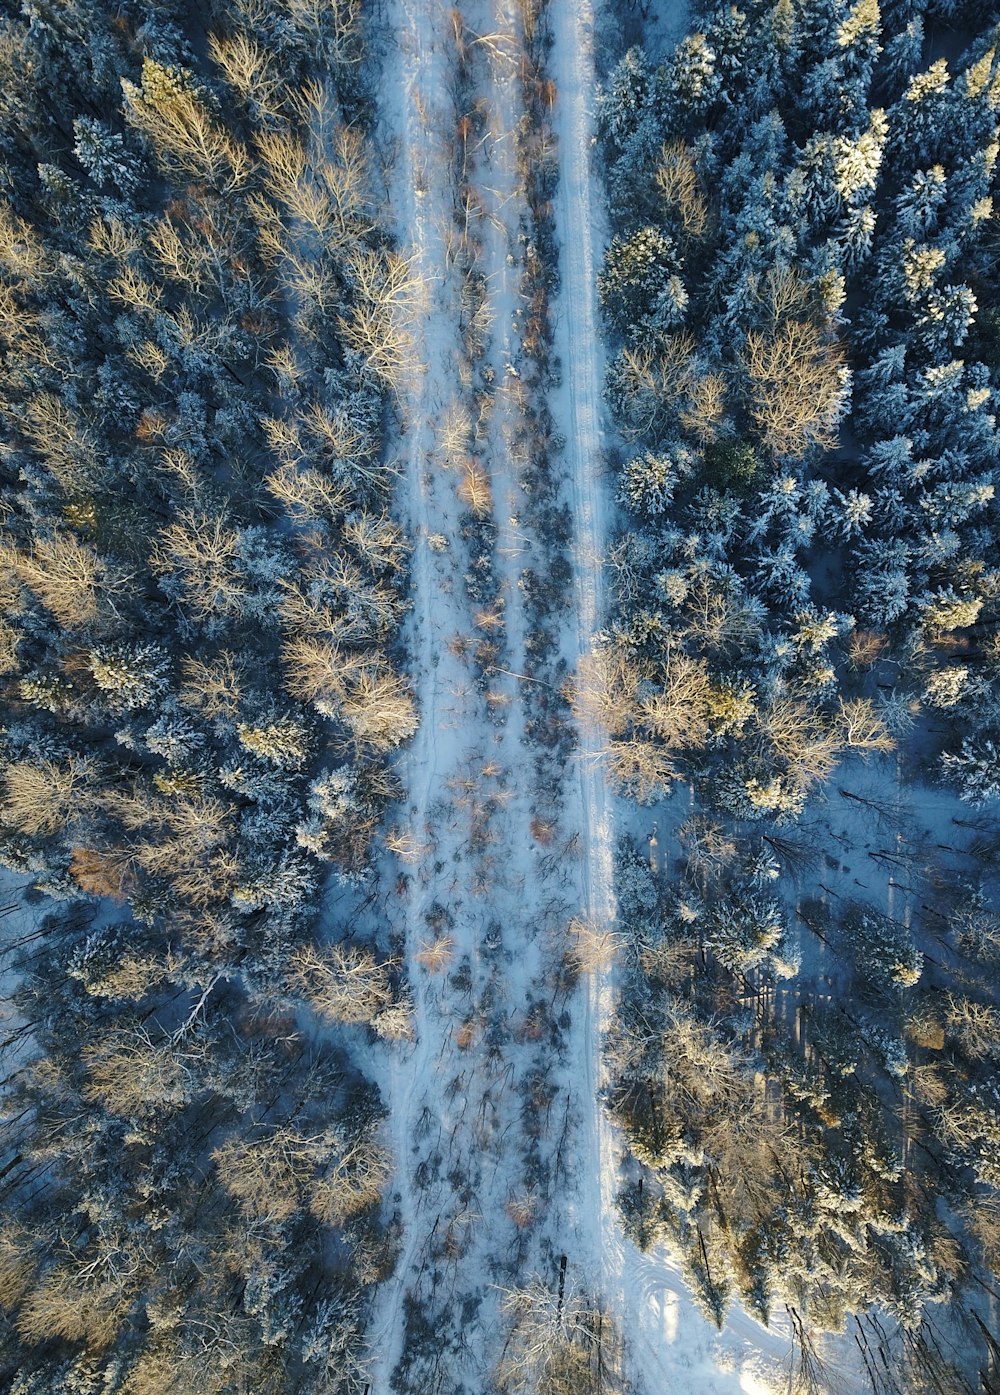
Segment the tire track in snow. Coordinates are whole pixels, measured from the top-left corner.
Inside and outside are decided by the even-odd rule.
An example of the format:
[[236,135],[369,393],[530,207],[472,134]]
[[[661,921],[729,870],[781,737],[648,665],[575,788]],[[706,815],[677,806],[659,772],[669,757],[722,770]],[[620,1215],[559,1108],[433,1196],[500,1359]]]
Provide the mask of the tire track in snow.
[[[447,235],[452,209],[447,155],[449,10],[433,0],[395,0],[396,74],[385,94],[402,140],[392,193],[401,241],[413,243],[413,267],[426,281],[428,295],[415,354],[424,363],[407,394],[403,457],[411,536],[413,614],[407,633],[422,723],[405,757],[409,829],[415,840],[437,845],[415,862],[402,923],[415,1008],[415,1044],[399,1048],[388,1089],[404,1244],[394,1276],[385,1286],[373,1331],[378,1361],[371,1392],[387,1392],[405,1343],[407,1298],[426,1303],[438,1220],[452,1215],[455,1194],[445,1178],[422,1176],[420,1166],[437,1143],[467,1174],[482,1168],[482,1214],[470,1219],[474,1234],[469,1246],[445,1267],[453,1311],[485,1284],[501,1252],[503,1187],[516,1171],[515,1142],[461,1122],[491,1069],[477,1049],[458,1051],[451,1030],[462,998],[415,957],[428,934],[424,913],[439,898],[461,915],[456,947],[476,965],[486,909],[475,886],[461,828],[445,807],[450,777],[458,773],[462,748],[447,729],[457,723],[470,738],[484,739],[483,705],[463,688],[469,672],[447,646],[448,637],[470,623],[463,589],[459,510],[451,480],[442,479],[434,459],[437,421],[455,386],[451,355],[457,348]],[[602,472],[602,354],[594,295],[596,257],[604,244],[589,174],[593,91],[592,14],[588,0],[578,8],[552,0],[562,176],[557,204],[563,237],[562,321],[556,333],[566,380],[552,404],[567,438],[576,539],[572,658],[588,652],[603,609],[601,565],[607,524]],[[583,1283],[604,1291],[637,1352],[652,1395],[666,1380],[699,1368],[692,1395],[750,1389],[717,1371],[713,1331],[695,1311],[677,1270],[624,1242],[615,1213],[618,1143],[598,1100],[602,1082],[601,1042],[611,1003],[610,981],[591,977],[578,996],[571,1037],[582,1080],[576,1089],[579,1185],[566,1198],[549,1230],[576,1260]],[[584,851],[579,873],[581,914],[600,923],[613,920],[613,806],[599,762],[600,734],[582,733],[575,795]],[[501,151],[501,188],[490,196],[493,222],[484,239],[494,309],[507,313],[516,290],[508,274],[505,243],[517,226],[513,171]],[[460,1353],[433,1373],[433,1390],[464,1376],[482,1388],[499,1334],[487,1321]],[[489,460],[501,543],[518,486],[502,442],[494,442]],[[526,899],[503,868],[490,906],[516,939],[527,919]],[[524,627],[513,560],[502,570],[510,605],[508,639],[519,650]],[[509,128],[517,107],[501,73],[489,78],[500,130]],[[530,753],[515,750],[524,724],[514,689],[514,715],[496,752],[509,762]],[[527,837],[521,794],[505,829],[522,854]],[[511,346],[504,317],[490,359],[500,373]],[[683,1360],[672,1346],[679,1323],[697,1327],[697,1342],[685,1342]],[[455,545],[442,555],[429,550],[426,538],[440,531]],[[502,29],[511,20],[505,0],[491,10]],[[445,1091],[450,1075],[464,1086],[457,1096]]]
[[[556,344],[563,367],[563,386],[552,402],[565,435],[575,529],[574,592],[576,614],[575,661],[590,653],[604,610],[603,563],[607,526],[605,493],[602,480],[604,437],[601,406],[604,363],[595,299],[595,246],[603,248],[605,235],[592,195],[590,160],[594,90],[593,13],[589,0],[568,4],[550,0],[554,43],[552,57],[557,88],[556,125],[559,152],[558,227],[561,243],[560,313],[556,329]],[[615,1165],[612,1143],[598,1099],[602,1086],[602,1039],[610,1008],[611,988],[607,973],[589,975],[580,1045],[585,1067],[586,1098],[580,1102],[584,1115],[578,1221],[585,1232],[592,1229],[598,1285],[607,1289],[621,1265],[621,1243],[613,1222]],[[602,734],[587,724],[579,730],[579,800],[584,849],[581,870],[581,912],[585,918],[607,926],[615,920],[612,808],[601,759]]]

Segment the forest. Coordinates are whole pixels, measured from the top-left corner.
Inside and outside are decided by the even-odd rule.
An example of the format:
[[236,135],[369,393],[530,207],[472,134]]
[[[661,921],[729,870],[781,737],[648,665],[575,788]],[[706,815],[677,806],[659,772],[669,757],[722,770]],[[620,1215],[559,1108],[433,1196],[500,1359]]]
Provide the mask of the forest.
[[[988,6],[923,3],[784,3],[696,9],[687,35],[663,61],[633,45],[607,74],[599,99],[599,137],[613,232],[597,282],[611,353],[604,391],[620,436],[613,467],[624,518],[607,555],[611,604],[605,635],[579,679],[578,707],[604,730],[611,777],[630,798],[666,811],[673,839],[660,874],[628,835],[619,844],[616,888],[624,950],[618,1019],[608,1040],[609,1106],[627,1136],[630,1161],[619,1197],[624,1223],[643,1249],[668,1236],[705,1311],[719,1322],[734,1299],[765,1320],[784,1310],[795,1327],[800,1374],[826,1390],[819,1334],[849,1326],[875,1392],[995,1390],[998,1377],[995,1316],[1000,1249],[1000,1116],[996,796],[1000,685],[996,508],[998,331],[996,190],[1000,38]],[[846,867],[844,829],[854,826],[865,866]],[[692,803],[663,800],[688,786]]]
[[1000,584],[999,23],[986,0],[462,0],[153,0],[0,0],[0,1387],[17,1395],[990,1395],[1000,1390]]
[[5,949],[14,987],[4,1106],[0,1385],[13,1392],[354,1390],[366,1296],[392,1266],[393,1241],[378,1208],[392,1162],[377,1133],[384,1106],[351,1043],[368,1024],[388,1040],[408,1035],[409,1013],[395,967],[367,947],[318,935],[318,895],[325,882],[363,878],[373,834],[398,785],[387,756],[415,730],[416,714],[396,636],[405,605],[408,544],[387,506],[393,477],[382,428],[406,340],[411,291],[406,264],[380,220],[372,67],[362,5],[217,3],[197,15],[181,4],[41,3],[5,8],[0,25],[0,415],[2,488],[2,862],[28,886],[35,918]]

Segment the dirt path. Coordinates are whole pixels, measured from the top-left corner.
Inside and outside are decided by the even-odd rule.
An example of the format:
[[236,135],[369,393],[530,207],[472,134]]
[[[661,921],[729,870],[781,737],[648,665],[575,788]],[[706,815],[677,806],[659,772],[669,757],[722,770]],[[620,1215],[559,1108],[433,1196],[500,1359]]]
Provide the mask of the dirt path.
[[[563,389],[554,396],[553,409],[567,442],[568,479],[574,519],[574,568],[575,632],[569,657],[571,669],[591,651],[604,611],[603,561],[606,545],[609,505],[605,481],[602,394],[605,364],[595,296],[596,268],[607,238],[602,206],[597,199],[591,164],[594,96],[593,11],[588,0],[550,6],[554,43],[550,60],[557,87],[556,125],[560,165],[557,217],[561,249],[556,345],[563,367]],[[611,974],[606,970],[589,975],[575,1033],[577,1054],[583,1066],[579,1105],[581,1116],[576,1217],[581,1253],[596,1295],[608,1301],[620,1287],[625,1261],[615,1208],[617,1152],[599,1097],[603,1086],[602,1043],[612,1002]],[[612,926],[616,918],[613,873],[613,806],[601,758],[602,732],[586,725],[579,730],[577,784],[578,816],[582,834],[581,915],[598,926]]]

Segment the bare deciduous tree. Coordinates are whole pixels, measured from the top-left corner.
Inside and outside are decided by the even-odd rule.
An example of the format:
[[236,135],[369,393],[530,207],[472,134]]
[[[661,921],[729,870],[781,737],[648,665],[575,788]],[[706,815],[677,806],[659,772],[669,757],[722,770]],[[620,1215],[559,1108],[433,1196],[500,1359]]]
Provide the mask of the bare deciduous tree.
[[263,115],[278,115],[281,107],[280,98],[285,89],[285,80],[278,68],[274,56],[254,37],[241,30],[236,30],[231,36],[209,35],[208,50],[213,61],[218,65],[229,84],[247,101],[252,103]]
[[390,1173],[390,1159],[367,1131],[347,1140],[334,1129],[308,1136],[285,1124],[256,1139],[232,1137],[212,1153],[222,1184],[250,1215],[275,1224],[289,1219],[305,1205],[325,1224],[338,1224],[377,1200]]
[[145,1027],[139,1026],[132,1030],[122,1028],[107,1035],[98,1043],[85,1048],[82,1057],[88,1079],[82,1090],[83,1098],[100,1102],[109,1112],[128,1117],[138,1117],[163,1108],[183,1106],[190,1097],[191,1070],[184,1054],[167,1039],[154,1043]]
[[323,1173],[312,1185],[309,1205],[311,1213],[324,1224],[337,1227],[350,1217],[377,1203],[392,1174],[392,1159],[388,1152],[374,1143],[370,1136],[363,1134],[348,1144],[342,1145]]
[[371,368],[395,389],[401,388],[405,376],[414,370],[412,325],[423,298],[423,284],[413,273],[406,259],[392,250],[378,252],[356,243],[345,250],[345,275],[353,290],[352,304],[337,320],[347,345],[362,355]]
[[74,1342],[83,1342],[89,1351],[99,1351],[114,1342],[131,1305],[132,1299],[141,1286],[142,1261],[138,1252],[107,1247],[88,1257],[75,1257],[52,1266],[22,1304],[16,1326],[22,1337],[31,1342],[49,1341],[55,1336]]
[[641,804],[648,804],[665,796],[673,783],[680,775],[669,752],[652,741],[635,738],[627,740],[611,740],[604,751],[612,779],[616,781],[625,793]]
[[896,743],[871,699],[856,698],[840,702],[840,723],[843,742],[846,747],[864,752],[874,751],[886,753],[895,749]]
[[21,429],[33,447],[44,459],[46,465],[65,492],[83,491],[92,486],[98,467],[97,444],[92,432],[80,413],[71,409],[55,393],[36,393],[25,406],[21,419]]
[[194,615],[202,620],[240,614],[246,598],[246,588],[237,566],[239,535],[222,517],[188,513],[162,531],[151,566],[161,574],[175,578],[182,588],[184,601]]
[[578,973],[601,973],[610,967],[624,942],[621,936],[607,927],[574,917],[567,927],[569,942],[569,958]]
[[702,748],[711,730],[710,684],[705,663],[691,658],[681,649],[674,647],[666,655],[658,676],[658,690],[639,704],[639,711],[641,723],[670,751]]
[[843,351],[821,328],[809,320],[788,320],[778,325],[772,333],[750,329],[740,361],[747,380],[749,414],[769,450],[779,457],[800,458],[811,447],[831,448],[836,443],[838,422],[844,406]]
[[644,437],[657,432],[668,420],[671,413],[691,410],[690,391],[697,375],[694,338],[686,334],[677,334],[663,340],[656,349],[643,346],[624,348],[616,361],[611,378],[623,417],[622,432],[629,437]]
[[761,714],[761,727],[773,751],[787,765],[790,775],[802,789],[827,778],[836,767],[842,744],[838,732],[823,720],[822,715],[803,701],[791,697],[777,700]]
[[492,492],[489,474],[474,458],[468,457],[463,461],[462,478],[457,491],[459,497],[477,517],[486,517],[492,510]]
[[192,656],[185,658],[181,664],[185,682],[179,692],[182,702],[209,717],[234,718],[239,710],[244,682],[247,676],[246,665],[230,651],[222,650],[208,661]]
[[13,549],[8,550],[8,557],[22,580],[62,626],[70,630],[84,629],[93,626],[106,616],[116,594],[124,585],[104,560],[71,533],[59,532],[47,538],[36,538],[29,553],[14,553]]
[[561,1283],[558,1291],[553,1292],[537,1277],[521,1288],[502,1290],[501,1308],[511,1328],[495,1375],[500,1390],[516,1395],[620,1395],[621,1344],[614,1322],[571,1283]]
[[95,761],[86,757],[71,757],[63,765],[50,760],[13,762],[7,769],[3,816],[15,827],[28,834],[51,834],[67,827],[92,809],[100,771]]
[[349,497],[344,487],[316,469],[283,464],[266,477],[265,483],[269,492],[288,513],[304,520],[331,519],[342,515],[349,506]]
[[656,186],[668,209],[677,211],[681,229],[688,238],[699,238],[704,234],[708,220],[708,209],[691,151],[683,141],[676,140],[664,143],[654,177]]
[[286,688],[292,696],[315,704],[322,713],[331,715],[338,711],[346,693],[349,682],[357,677],[361,660],[358,656],[342,651],[338,645],[328,640],[299,635],[287,640],[281,649],[286,671]]
[[343,700],[342,714],[356,741],[380,751],[387,751],[399,745],[415,732],[419,719],[412,694],[404,678],[388,670],[371,668],[358,671]]
[[353,945],[335,944],[321,948],[313,945],[304,946],[293,952],[288,980],[291,990],[302,994],[316,1011],[329,1020],[350,1023],[369,1023],[390,1005],[392,996],[389,981],[389,966],[378,962],[370,951]]
[[17,1307],[30,1290],[37,1270],[38,1262],[34,1239],[29,1232],[15,1222],[5,1225],[0,1235],[0,1304],[8,1311]]
[[571,693],[575,716],[580,723],[593,730],[617,736],[626,732],[636,713],[636,697],[640,676],[632,659],[622,649],[606,645],[581,658],[576,682]]
[[144,59],[140,86],[123,79],[127,119],[150,138],[159,152],[183,170],[206,180],[221,191],[231,191],[243,185],[250,174],[252,162],[245,148],[235,141],[213,119],[186,74],[158,63],[148,56]]
[[435,973],[443,972],[450,964],[454,955],[454,939],[446,934],[424,943],[414,957],[428,972]]
[[1000,1057],[1000,1009],[990,1004],[976,1001],[964,995],[948,992],[945,999],[946,1007],[946,1022],[949,1030],[957,1039],[967,1057],[974,1061]]

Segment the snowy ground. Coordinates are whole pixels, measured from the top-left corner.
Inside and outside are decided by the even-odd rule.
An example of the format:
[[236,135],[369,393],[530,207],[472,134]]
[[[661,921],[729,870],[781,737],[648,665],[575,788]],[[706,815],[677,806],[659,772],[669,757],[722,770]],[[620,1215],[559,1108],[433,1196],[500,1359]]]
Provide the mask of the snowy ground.
[[[519,576],[540,545],[518,518],[520,490],[514,447],[520,416],[515,315],[519,300],[519,227],[523,209],[513,135],[518,118],[514,16],[505,3],[465,8],[466,33],[456,40],[449,11],[426,0],[406,0],[396,8],[400,149],[393,200],[401,234],[428,289],[403,437],[409,521],[416,548],[413,564],[414,611],[408,637],[422,724],[407,756],[405,923],[401,924],[415,1011],[415,1043],[402,1049],[388,1088],[404,1243],[395,1281],[387,1286],[374,1331],[379,1361],[373,1389],[484,1390],[504,1345],[499,1294],[537,1272],[554,1280],[558,1267],[558,1185],[578,1096],[568,1088],[574,1064],[553,1026],[561,1010],[552,971],[560,957],[560,936],[575,906],[574,877],[532,837],[530,758],[524,732],[524,618]],[[486,289],[484,354],[472,360],[458,333],[463,291],[463,256]],[[474,140],[456,135],[465,100],[456,94],[463,63],[489,94],[484,125]],[[484,598],[471,596],[466,578],[473,555],[488,550],[497,585]],[[479,534],[469,537],[468,459],[488,481]],[[485,633],[497,647],[487,682],[477,681],[473,648]]]
[[0,868],[0,1064],[0,1092],[15,1078],[31,1051],[31,1037],[25,1030],[26,1025],[10,1000],[18,982],[10,963],[20,944],[37,935],[40,916],[38,908],[25,900],[24,893],[32,882],[31,878]]

